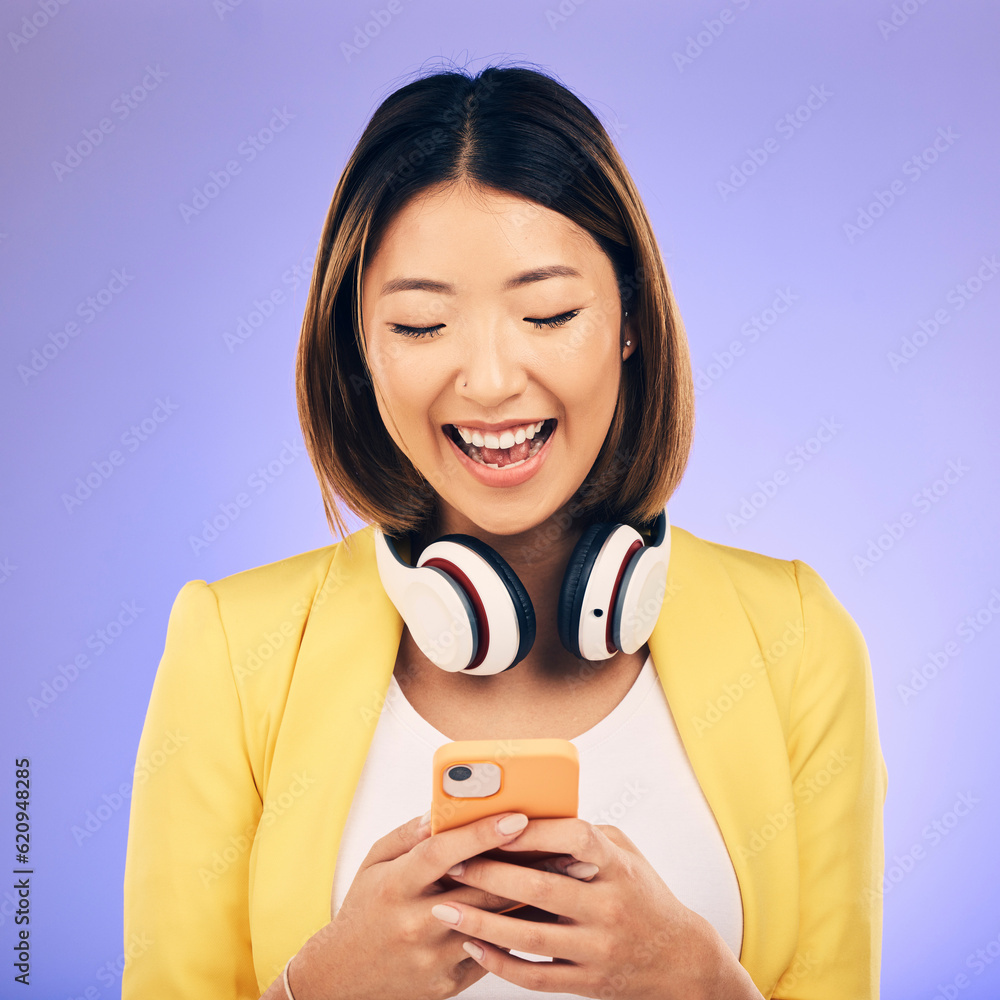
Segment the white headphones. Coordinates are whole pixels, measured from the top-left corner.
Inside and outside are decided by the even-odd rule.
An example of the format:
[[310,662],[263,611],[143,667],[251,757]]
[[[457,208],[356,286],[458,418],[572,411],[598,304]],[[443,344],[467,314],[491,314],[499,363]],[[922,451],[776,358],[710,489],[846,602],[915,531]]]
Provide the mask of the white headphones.
[[[443,670],[481,675],[497,674],[513,667],[528,654],[535,637],[535,614],[527,591],[507,562],[488,544],[467,534],[447,534],[424,548],[415,567],[403,561],[392,538],[375,526],[374,536],[378,571],[384,588],[424,655]],[[598,522],[588,527],[576,544],[564,574],[558,604],[558,630],[561,643],[570,653],[588,660],[608,659],[620,651],[630,654],[639,649],[651,635],[663,603],[670,550],[669,520],[665,508],[653,522],[649,545],[633,526]]]

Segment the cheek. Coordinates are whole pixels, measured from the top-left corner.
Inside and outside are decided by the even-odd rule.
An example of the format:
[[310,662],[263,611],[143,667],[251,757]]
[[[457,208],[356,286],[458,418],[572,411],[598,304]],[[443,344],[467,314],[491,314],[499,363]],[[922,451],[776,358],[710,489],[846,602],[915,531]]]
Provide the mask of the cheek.
[[554,388],[577,428],[597,429],[603,434],[609,424],[617,401],[620,372],[615,360],[615,356],[605,351],[595,351],[584,355],[580,355],[562,363],[560,367],[559,388]]
[[372,371],[380,390],[379,408],[386,426],[391,428],[390,419],[394,419],[398,431],[390,431],[396,439],[400,436],[411,446],[424,447],[433,440],[435,428],[431,426],[429,412],[435,397],[435,386],[428,381],[428,374],[410,358],[400,357],[387,359],[383,356],[378,363],[372,362]]

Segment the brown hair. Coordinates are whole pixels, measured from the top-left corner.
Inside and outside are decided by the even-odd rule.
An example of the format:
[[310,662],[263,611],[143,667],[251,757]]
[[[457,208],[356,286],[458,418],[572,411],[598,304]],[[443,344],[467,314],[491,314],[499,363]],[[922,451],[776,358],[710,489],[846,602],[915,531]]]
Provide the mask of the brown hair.
[[640,331],[638,349],[622,367],[617,406],[602,449],[571,505],[572,516],[644,526],[661,511],[684,475],[693,436],[694,396],[687,340],[651,225],[636,187],[600,120],[580,99],[552,77],[530,68],[488,66],[475,75],[452,71],[434,73],[402,86],[380,104],[361,136],[337,184],[321,236],[305,309],[296,362],[296,400],[305,443],[320,483],[328,524],[335,536],[347,537],[337,498],[356,514],[394,536],[423,527],[434,512],[436,494],[388,434],[377,406],[362,333],[361,284],[364,262],[373,260],[391,219],[413,196],[436,184],[461,181],[519,196],[563,214],[591,234],[613,264],[628,323]]

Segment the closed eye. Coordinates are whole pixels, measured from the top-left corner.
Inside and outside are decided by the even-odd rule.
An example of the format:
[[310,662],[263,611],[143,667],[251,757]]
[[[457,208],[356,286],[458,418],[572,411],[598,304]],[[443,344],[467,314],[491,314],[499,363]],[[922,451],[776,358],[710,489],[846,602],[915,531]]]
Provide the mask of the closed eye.
[[[537,329],[558,327],[563,325],[577,315],[581,311],[578,309],[549,318],[539,319],[525,317],[525,321],[530,323]],[[411,327],[398,324],[390,324],[390,328],[393,333],[417,339],[427,336],[433,337],[443,324],[431,327],[419,328]]]
[[535,319],[525,318],[527,322],[531,323],[537,328],[562,326],[571,319],[575,317],[580,310],[578,309],[546,319]]

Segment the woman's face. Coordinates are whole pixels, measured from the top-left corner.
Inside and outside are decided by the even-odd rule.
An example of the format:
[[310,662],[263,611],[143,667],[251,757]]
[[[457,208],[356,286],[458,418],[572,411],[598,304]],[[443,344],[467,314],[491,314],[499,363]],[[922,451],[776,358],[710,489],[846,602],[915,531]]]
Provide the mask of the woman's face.
[[[568,218],[535,202],[495,191],[458,184],[434,187],[411,200],[395,217],[377,254],[367,267],[362,282],[363,325],[379,410],[389,434],[440,497],[442,523],[452,531],[466,519],[491,534],[512,535],[540,525],[569,502],[589,472],[605,439],[617,400],[622,352],[620,301],[613,266],[589,235]],[[525,425],[541,422],[541,450]],[[455,428],[463,428],[472,441],[466,443]],[[542,268],[568,272],[546,276]]]

